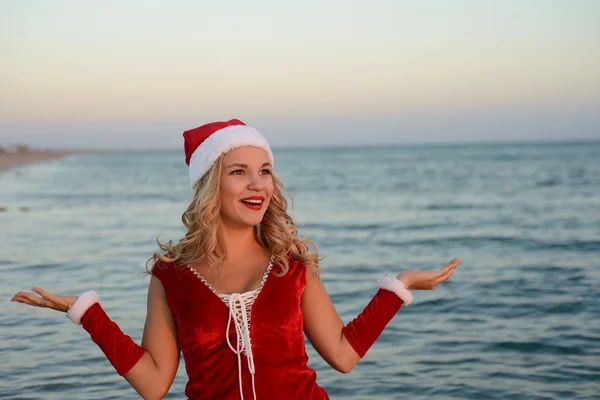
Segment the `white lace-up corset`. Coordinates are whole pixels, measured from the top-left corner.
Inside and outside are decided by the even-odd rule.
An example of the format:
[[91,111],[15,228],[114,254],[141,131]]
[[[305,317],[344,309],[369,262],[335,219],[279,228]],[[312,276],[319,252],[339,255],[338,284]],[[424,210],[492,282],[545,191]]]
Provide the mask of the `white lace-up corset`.
[[[252,382],[254,398],[256,400],[255,380],[254,382],[255,369],[250,334],[251,313],[253,305],[261,290],[262,290],[272,268],[274,257],[272,256],[266,271],[264,273],[259,287],[253,290],[242,293],[222,294],[217,294],[213,287],[207,282],[205,278],[189,265],[187,267],[216,295],[229,307],[229,315],[227,327],[225,333],[226,341],[230,349],[237,355],[238,361],[238,376],[241,399],[244,399],[242,384],[242,367],[241,354],[242,352],[247,356],[248,368],[252,378]],[[236,346],[232,345],[228,334],[232,320],[235,326],[237,339]]]

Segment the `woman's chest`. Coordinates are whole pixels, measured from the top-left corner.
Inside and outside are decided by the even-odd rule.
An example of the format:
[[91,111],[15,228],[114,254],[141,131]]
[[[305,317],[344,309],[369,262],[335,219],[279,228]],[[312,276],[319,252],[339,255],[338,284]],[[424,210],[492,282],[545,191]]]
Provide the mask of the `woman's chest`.
[[245,263],[241,262],[226,264],[217,268],[210,268],[207,263],[195,266],[188,265],[187,268],[201,281],[215,293],[222,294],[245,293],[253,291],[262,288],[273,266],[273,257],[264,259],[264,256],[258,261],[249,262]]
[[[191,343],[203,345],[207,348],[226,345],[228,337],[230,343],[235,344],[247,332],[252,343],[259,347],[268,345],[270,341],[288,340],[292,336],[299,336],[303,338],[303,323],[300,305],[301,301],[302,287],[292,279],[270,275],[263,284],[260,291],[254,299],[231,298],[224,300],[202,282],[196,282],[185,288],[187,296],[179,296],[180,301],[171,305],[178,327],[178,334],[182,343]],[[250,305],[245,302],[252,301]]]

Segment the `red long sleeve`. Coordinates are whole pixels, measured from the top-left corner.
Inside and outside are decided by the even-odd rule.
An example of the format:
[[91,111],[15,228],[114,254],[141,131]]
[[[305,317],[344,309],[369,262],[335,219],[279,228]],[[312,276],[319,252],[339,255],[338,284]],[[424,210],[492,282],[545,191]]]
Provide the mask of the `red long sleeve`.
[[81,319],[81,324],[86,331],[90,334],[92,340],[99,346],[120,376],[125,375],[141,358],[144,354],[145,350],[134,342],[130,336],[124,334],[116,323],[111,320],[102,308],[100,303],[95,303],[86,310]]
[[379,289],[375,295],[361,313],[353,320],[344,327],[342,331],[348,341],[362,359],[369,349],[381,334],[383,330],[401,307],[403,303],[401,299],[393,292],[383,289]]

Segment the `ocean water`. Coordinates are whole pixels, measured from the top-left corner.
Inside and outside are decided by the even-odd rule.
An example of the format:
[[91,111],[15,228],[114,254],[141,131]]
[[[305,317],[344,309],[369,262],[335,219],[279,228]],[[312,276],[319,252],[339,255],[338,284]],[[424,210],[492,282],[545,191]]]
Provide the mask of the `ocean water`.
[[[317,370],[318,382],[335,399],[600,399],[600,142],[582,143],[412,146],[332,149],[275,149],[275,167],[294,199],[293,215],[303,236],[313,239],[321,249],[324,284],[345,323],[358,315],[376,290],[376,278],[382,273],[397,273],[406,269],[435,270],[452,258],[459,257],[463,260],[451,279],[432,291],[415,291],[415,302],[401,309],[363,360],[349,375],[341,374],[328,367],[309,345],[310,366]],[[155,239],[178,239],[184,233],[180,218],[189,198],[188,177],[182,152],[86,154],[12,169],[0,175],[0,285],[0,399],[135,399],[140,397],[115,371],[85,331],[56,312],[9,302],[14,293],[38,286],[55,293],[77,295],[92,288],[99,292],[109,316],[140,344],[145,315],[148,278],[142,275],[147,258],[157,249]],[[186,378],[183,360],[167,399],[182,399]]]

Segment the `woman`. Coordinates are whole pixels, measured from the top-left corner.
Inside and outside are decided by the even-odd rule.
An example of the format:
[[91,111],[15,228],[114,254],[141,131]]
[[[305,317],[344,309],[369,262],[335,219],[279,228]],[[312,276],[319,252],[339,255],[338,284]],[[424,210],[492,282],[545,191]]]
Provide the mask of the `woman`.
[[265,138],[257,131],[238,120],[208,124],[184,133],[186,158],[194,197],[183,216],[183,222],[189,231],[177,244],[159,244],[163,253],[153,255],[146,319],[141,347],[124,334],[102,309],[98,295],[93,290],[77,296],[57,296],[38,288],[32,288],[40,297],[20,291],[10,300],[65,312],[74,323],[81,324],[116,369],[144,399],[160,399],[167,393],[177,372],[180,350],[183,354],[189,379],[184,391],[189,399],[328,399],[327,393],[316,383],[316,372],[308,367],[303,334],[327,363],[340,372],[348,373],[364,355],[402,305],[412,302],[411,289],[434,289],[437,284],[448,279],[460,261],[456,259],[437,272],[404,271],[394,278],[386,276],[379,280],[379,289],[358,317],[344,326],[321,281],[318,254],[309,251],[310,241],[298,239],[294,222],[288,214],[281,181],[273,172],[273,155]]

